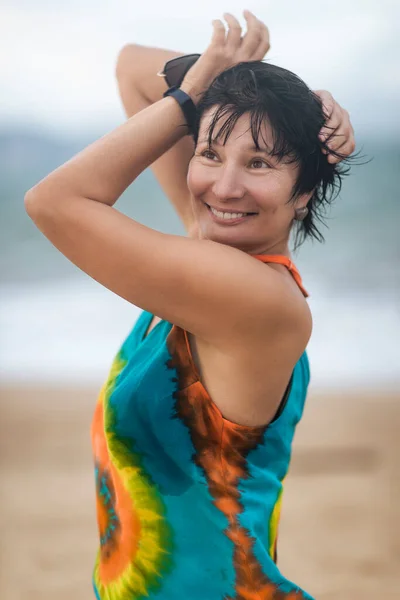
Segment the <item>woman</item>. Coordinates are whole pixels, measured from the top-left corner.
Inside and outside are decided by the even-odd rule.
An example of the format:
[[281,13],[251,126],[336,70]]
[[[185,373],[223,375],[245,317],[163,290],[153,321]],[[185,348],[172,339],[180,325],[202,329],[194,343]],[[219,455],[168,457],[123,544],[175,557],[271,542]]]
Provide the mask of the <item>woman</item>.
[[[301,278],[290,258],[287,240],[295,222],[300,223],[302,235],[316,235],[315,211],[326,199],[326,190],[341,181],[338,169],[320,151],[329,147],[317,137],[326,122],[319,99],[292,73],[260,62],[268,48],[266,27],[247,12],[248,32],[243,39],[235,17],[227,14],[228,34],[221,20],[214,21],[211,44],[185,75],[179,91],[152,104],[46,177],[25,195],[26,210],[40,229],[63,254],[100,283],[144,310],[135,327],[118,352],[96,408],[92,430],[95,463],[100,547],[94,574],[95,597],[111,600],[144,598],[210,600],[225,599],[310,598],[308,594],[283,577],[276,566],[276,540],[283,480],[288,468],[292,438],[303,409],[310,376],[305,349],[311,334],[312,320]],[[192,132],[196,147],[188,168],[187,183],[195,226],[189,238],[162,234],[133,221],[112,207],[133,179]]]

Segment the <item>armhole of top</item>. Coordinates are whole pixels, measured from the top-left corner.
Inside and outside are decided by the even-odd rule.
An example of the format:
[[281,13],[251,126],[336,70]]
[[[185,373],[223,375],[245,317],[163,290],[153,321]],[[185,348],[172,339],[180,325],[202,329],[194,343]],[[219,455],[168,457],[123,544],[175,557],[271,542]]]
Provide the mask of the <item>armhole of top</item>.
[[271,421],[270,420],[270,424],[274,423],[281,415],[288,401],[292,387],[294,376],[294,371],[293,371],[285,392],[280,404],[275,415]]

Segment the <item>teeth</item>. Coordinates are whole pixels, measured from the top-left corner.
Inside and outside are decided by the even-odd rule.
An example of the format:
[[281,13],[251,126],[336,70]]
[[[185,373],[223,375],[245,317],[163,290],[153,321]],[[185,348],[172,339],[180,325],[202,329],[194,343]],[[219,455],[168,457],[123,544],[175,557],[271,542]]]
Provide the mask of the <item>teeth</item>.
[[217,211],[217,210],[210,206],[211,211],[212,213],[220,218],[226,219],[226,220],[230,219],[234,219],[246,216],[247,213],[230,213]]

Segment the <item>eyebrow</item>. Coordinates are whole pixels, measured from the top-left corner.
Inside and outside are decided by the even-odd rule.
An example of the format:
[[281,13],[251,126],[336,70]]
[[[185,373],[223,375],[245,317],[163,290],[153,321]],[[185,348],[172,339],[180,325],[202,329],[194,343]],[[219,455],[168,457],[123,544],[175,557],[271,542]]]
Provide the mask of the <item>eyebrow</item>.
[[[261,152],[271,156],[271,153],[269,149],[265,147],[259,147],[259,149],[254,145],[250,145],[252,146],[247,146],[242,150],[249,151]],[[222,145],[219,141],[215,140],[213,142],[212,140],[212,145],[220,146]],[[208,139],[203,139],[198,141],[198,143],[204,143],[208,144]]]

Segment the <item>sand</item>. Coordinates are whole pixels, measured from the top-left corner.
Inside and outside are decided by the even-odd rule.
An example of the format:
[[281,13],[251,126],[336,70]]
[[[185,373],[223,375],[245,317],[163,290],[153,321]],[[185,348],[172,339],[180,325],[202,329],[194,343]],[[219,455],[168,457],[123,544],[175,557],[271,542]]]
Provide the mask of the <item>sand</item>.
[[[291,469],[286,483],[280,531],[279,566],[286,577],[295,581],[320,600],[388,600],[400,599],[400,396],[393,393],[318,393],[310,392],[304,418],[297,432]],[[0,510],[1,541],[0,550],[0,600],[88,600],[94,597],[91,586],[91,573],[97,545],[94,487],[89,430],[97,389],[53,389],[33,387],[0,388],[1,469]]]

